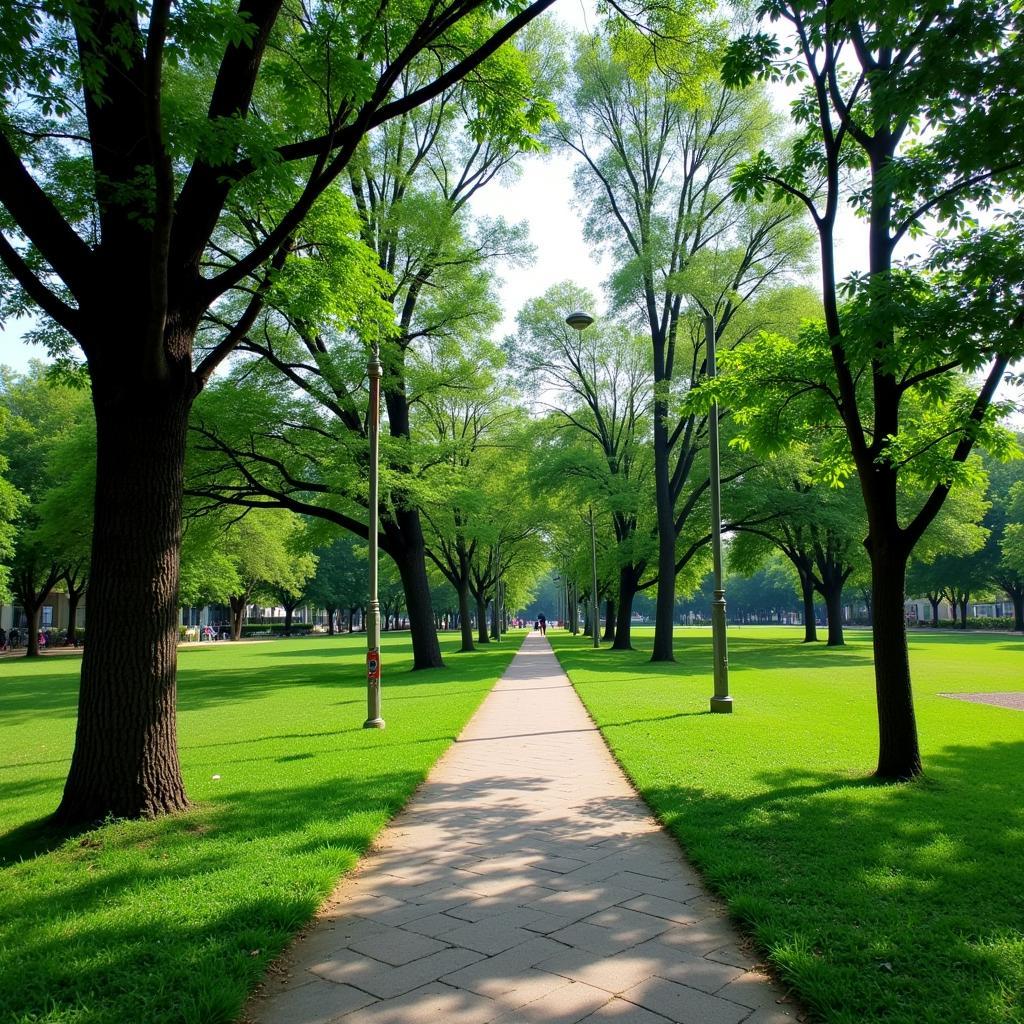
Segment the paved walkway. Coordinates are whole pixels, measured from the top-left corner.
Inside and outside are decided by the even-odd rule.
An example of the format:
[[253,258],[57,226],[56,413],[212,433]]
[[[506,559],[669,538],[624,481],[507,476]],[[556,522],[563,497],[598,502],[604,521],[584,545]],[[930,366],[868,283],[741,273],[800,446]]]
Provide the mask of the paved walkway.
[[259,1024],[442,1024],[616,1022],[620,1024],[795,1024],[798,1011],[760,974],[715,900],[627,783],[543,638],[531,633],[503,677],[404,812],[386,830],[358,870],[343,881],[313,929],[295,945],[282,975],[269,975],[262,998],[249,1003],[248,1017]]

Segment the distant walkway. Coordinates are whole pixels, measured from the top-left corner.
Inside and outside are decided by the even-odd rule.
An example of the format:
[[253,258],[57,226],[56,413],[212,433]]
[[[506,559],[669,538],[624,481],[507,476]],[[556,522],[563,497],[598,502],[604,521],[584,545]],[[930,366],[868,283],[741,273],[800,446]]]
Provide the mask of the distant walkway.
[[618,768],[543,637],[531,634],[503,677],[406,809],[381,836],[377,849],[339,887],[320,920],[295,947],[285,975],[269,975],[262,998],[249,1003],[249,1019],[264,1024],[460,1024],[609,1021],[625,1024],[794,1024],[797,1012],[758,972],[716,899],[708,895],[672,840],[660,829]]

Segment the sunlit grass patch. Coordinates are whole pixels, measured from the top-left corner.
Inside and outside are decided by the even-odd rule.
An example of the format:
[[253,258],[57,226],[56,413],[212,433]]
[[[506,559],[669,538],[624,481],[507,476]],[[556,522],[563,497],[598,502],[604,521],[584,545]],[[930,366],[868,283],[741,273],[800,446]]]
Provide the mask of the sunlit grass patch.
[[1024,712],[942,698],[943,692],[1024,690],[1024,641],[1007,636],[912,635],[911,656],[926,777],[909,785],[879,785],[870,778],[878,749],[870,635],[854,630],[843,649],[801,645],[798,630],[742,627],[729,633],[733,715],[710,715],[711,647],[707,630],[681,630],[675,665],[650,664],[651,630],[639,630],[635,652],[592,651],[583,640],[552,633],[555,650],[610,745],[642,794],[806,1004],[830,1024],[1005,1024],[1024,1021]]

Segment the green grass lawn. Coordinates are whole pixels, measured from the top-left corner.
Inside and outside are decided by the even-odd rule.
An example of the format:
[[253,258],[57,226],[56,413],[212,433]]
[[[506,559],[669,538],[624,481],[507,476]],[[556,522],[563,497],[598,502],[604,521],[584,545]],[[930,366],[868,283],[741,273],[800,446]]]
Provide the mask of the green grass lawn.
[[588,639],[549,633],[560,659],[614,752],[644,797],[767,953],[779,973],[813,1011],[832,1024],[1001,1024],[1024,1021],[1024,712],[941,698],[939,692],[1024,690],[1024,642],[1011,636],[912,635],[911,656],[926,777],[910,785],[877,785],[868,780],[878,754],[870,635],[852,631],[843,650],[799,643],[800,630],[748,628],[730,629],[731,690],[736,702],[733,716],[708,713],[712,685],[710,634],[699,629],[679,631],[676,665],[650,665],[651,630],[638,631],[636,652],[591,651]]
[[70,838],[49,835],[39,823],[58,803],[72,748],[79,660],[65,657],[0,661],[0,1022],[24,1024],[213,1024],[235,1020],[249,990],[393,814],[401,807],[504,670],[522,636],[474,654],[457,655],[458,636],[442,637],[447,670],[413,674],[408,636],[384,634],[384,732],[361,729],[365,716],[364,637],[322,638],[235,646],[225,643],[180,652],[179,731],[183,772],[196,810],[170,819],[116,823]]

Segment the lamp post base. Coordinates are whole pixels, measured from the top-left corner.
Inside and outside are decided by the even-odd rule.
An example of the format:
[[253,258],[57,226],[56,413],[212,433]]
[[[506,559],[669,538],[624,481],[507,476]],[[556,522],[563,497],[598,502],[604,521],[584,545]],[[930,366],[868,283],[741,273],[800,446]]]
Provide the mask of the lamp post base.
[[382,718],[378,717],[365,720],[363,727],[365,729],[385,729],[385,722]]
[[713,713],[733,713],[733,700],[731,696],[722,697],[714,696],[710,698],[710,711]]

